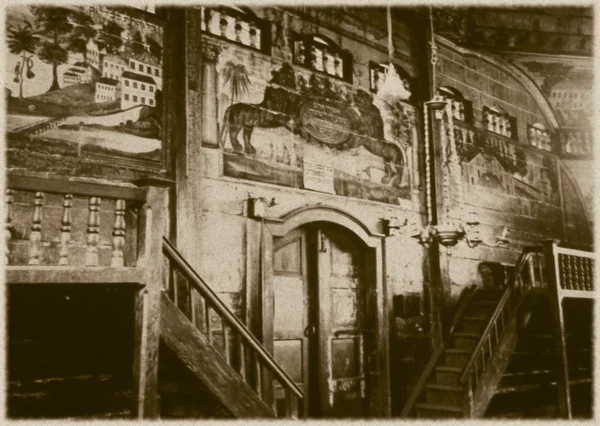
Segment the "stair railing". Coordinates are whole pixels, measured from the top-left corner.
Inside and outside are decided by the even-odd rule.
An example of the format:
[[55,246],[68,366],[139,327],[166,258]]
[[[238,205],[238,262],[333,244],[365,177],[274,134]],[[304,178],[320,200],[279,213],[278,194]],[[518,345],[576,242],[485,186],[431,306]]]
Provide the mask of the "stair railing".
[[[427,365],[423,371],[418,381],[405,404],[399,417],[407,417],[409,416],[423,389],[427,381],[446,345],[445,341],[443,345],[434,349]],[[476,290],[476,286],[474,285],[467,288],[462,292],[458,303],[458,307],[455,313],[453,321],[448,333],[448,336],[452,335],[456,327],[460,322]]]
[[[460,383],[465,384],[468,380],[470,392],[477,387],[482,376],[495,353],[496,348],[501,341],[505,331],[513,318],[517,313],[517,309],[523,295],[531,288],[537,286],[545,287],[543,268],[543,255],[537,255],[543,252],[541,247],[526,247],[521,254],[513,272],[509,278],[504,292],[472,352],[471,356],[466,364],[460,377]],[[539,281],[536,280],[539,275]]]
[[[169,282],[169,295],[171,299],[215,348],[219,349],[228,363],[268,406],[272,406],[272,401],[267,401],[261,383],[263,368],[267,369],[284,390],[285,398],[282,417],[298,418],[298,407],[303,407],[304,393],[294,381],[282,368],[273,357],[242,322],[226,305],[180,254],[176,248],[167,238],[163,237],[163,251],[169,262],[170,277]],[[219,327],[213,326],[216,318],[220,323]],[[181,285],[181,277],[189,285]],[[186,294],[179,293],[182,287],[186,290]],[[250,365],[246,365],[247,360],[252,360]]]
[[556,350],[559,355],[558,372],[558,388],[559,398],[558,405],[560,414],[568,419],[572,418],[572,413],[570,389],[569,364],[567,354],[567,343],[565,331],[565,321],[563,307],[563,298],[586,298],[593,299],[597,296],[594,291],[594,280],[595,254],[591,252],[576,250],[558,246],[558,241],[547,241],[545,245],[545,255],[548,261],[548,279],[549,283],[548,288],[553,304],[554,315],[555,343]]

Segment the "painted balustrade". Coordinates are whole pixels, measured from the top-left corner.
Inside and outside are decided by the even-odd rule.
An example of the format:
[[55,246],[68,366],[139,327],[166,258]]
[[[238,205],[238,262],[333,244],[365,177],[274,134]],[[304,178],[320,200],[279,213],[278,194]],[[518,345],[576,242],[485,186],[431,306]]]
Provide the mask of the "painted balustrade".
[[201,30],[212,34],[257,50],[261,50],[261,27],[263,23],[257,20],[256,22],[248,15],[233,9],[200,7],[201,13]]
[[5,200],[6,217],[5,232],[6,256],[5,263],[9,266],[19,266],[44,267],[51,266],[116,267],[135,266],[137,258],[137,225],[138,211],[144,202],[144,189],[78,182],[78,183],[39,178],[9,176]]

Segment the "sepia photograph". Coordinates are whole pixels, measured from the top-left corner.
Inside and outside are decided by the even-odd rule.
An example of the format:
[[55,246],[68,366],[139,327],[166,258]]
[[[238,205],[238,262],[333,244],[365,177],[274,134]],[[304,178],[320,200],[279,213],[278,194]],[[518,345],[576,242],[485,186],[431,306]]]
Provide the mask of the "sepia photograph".
[[285,419],[290,420],[405,420],[409,419],[586,420],[594,419],[594,314],[597,295],[594,244],[595,173],[594,3],[530,4],[372,3],[169,3],[136,1],[121,5],[97,2],[3,3],[4,107],[5,322],[4,417],[9,420]]

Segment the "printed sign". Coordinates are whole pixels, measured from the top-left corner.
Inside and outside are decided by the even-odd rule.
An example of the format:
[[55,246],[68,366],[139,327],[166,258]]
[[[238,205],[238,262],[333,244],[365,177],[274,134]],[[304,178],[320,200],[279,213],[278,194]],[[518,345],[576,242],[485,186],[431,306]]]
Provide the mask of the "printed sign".
[[314,159],[304,158],[303,165],[303,178],[304,188],[326,193],[335,194],[334,185],[334,179],[333,166]]

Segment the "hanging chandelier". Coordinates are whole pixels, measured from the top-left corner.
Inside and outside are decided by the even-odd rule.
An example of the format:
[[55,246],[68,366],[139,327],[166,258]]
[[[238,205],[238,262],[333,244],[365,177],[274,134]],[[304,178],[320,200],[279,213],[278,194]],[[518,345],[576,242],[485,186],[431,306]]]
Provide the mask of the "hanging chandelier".
[[391,103],[398,100],[408,100],[412,93],[406,89],[403,81],[397,72],[393,62],[393,55],[394,51],[392,35],[392,27],[391,8],[389,4],[387,7],[387,21],[388,43],[389,64],[384,78],[377,92],[377,97],[386,102]]

